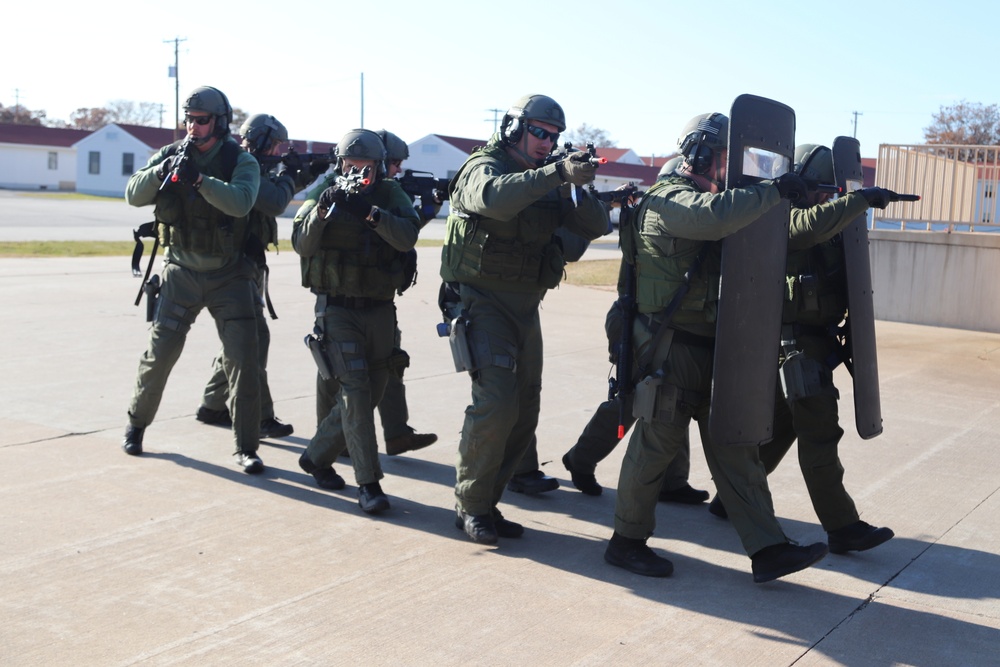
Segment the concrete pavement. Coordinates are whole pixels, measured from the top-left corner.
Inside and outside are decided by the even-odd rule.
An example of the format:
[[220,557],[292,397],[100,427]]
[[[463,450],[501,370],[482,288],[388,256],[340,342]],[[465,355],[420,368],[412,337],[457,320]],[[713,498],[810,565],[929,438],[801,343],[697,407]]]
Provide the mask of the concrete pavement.
[[[828,557],[810,570],[756,586],[734,530],[701,507],[661,505],[652,545],[675,561],[675,575],[662,581],[643,578],[606,565],[601,556],[611,528],[622,445],[596,471],[605,493],[596,499],[575,491],[559,461],[605,394],[608,368],[603,322],[611,293],[563,285],[544,300],[545,380],[538,437],[543,470],[561,480],[562,489],[536,498],[506,493],[502,510],[527,528],[525,537],[488,548],[473,544],[453,526],[453,467],[470,380],[453,372],[447,343],[435,335],[438,248],[420,248],[420,282],[397,302],[403,342],[413,361],[406,375],[412,426],[440,434],[440,443],[410,455],[382,458],[393,510],[376,519],[359,512],[350,464],[337,466],[349,483],[342,492],[320,491],[295,463],[315,425],[314,367],[301,339],[311,327],[312,298],[299,284],[298,258],[286,244],[272,260],[272,294],[280,319],[272,323],[270,378],[278,417],[295,425],[295,435],[261,445],[266,474],[247,477],[230,463],[231,434],[193,419],[219,341],[209,315],[201,313],[171,378],[156,421],[147,430],[143,457],[127,457],[119,448],[137,361],[146,344],[145,310],[131,305],[140,283],[130,275],[128,258],[0,260],[0,301],[5,309],[0,335],[0,505],[0,665],[488,665],[645,664],[668,665],[994,665],[1000,638],[1000,450],[995,446],[1000,425],[1000,335],[878,322],[885,433],[865,442],[854,433],[850,379],[839,369],[846,480],[865,521],[894,528],[897,538],[867,553]],[[804,542],[824,540],[794,460],[788,460],[770,478],[777,513],[790,538]],[[713,488],[694,432],[691,484]]]

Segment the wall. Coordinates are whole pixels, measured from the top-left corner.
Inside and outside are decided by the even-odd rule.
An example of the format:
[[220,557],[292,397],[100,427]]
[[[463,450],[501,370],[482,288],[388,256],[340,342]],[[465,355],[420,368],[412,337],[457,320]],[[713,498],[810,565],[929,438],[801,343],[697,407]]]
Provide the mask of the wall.
[[873,230],[869,232],[874,294],[875,315],[877,319],[1000,333],[1000,233],[959,233]]
[[[69,147],[50,147],[19,144],[1,144],[0,149],[4,157],[0,162],[0,187],[15,189],[46,190],[73,190],[75,186],[76,172],[76,151]],[[57,152],[57,169],[49,169],[49,152]]]
[[[78,192],[96,195],[123,197],[129,177],[148,162],[149,158],[155,151],[116,125],[110,125],[102,128],[76,143],[76,188]],[[100,174],[89,174],[89,152],[100,152]],[[126,152],[133,155],[133,168],[127,173],[123,173],[123,156]]]

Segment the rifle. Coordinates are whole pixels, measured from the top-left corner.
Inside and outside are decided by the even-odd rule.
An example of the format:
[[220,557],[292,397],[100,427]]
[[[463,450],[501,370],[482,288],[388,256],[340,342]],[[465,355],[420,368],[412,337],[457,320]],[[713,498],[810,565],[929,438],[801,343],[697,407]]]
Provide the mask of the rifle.
[[193,145],[190,135],[178,145],[175,155],[179,158],[175,163],[174,167],[167,175],[161,184],[159,190],[163,190],[168,184],[173,184],[179,182],[182,169],[190,158],[190,151]]
[[629,182],[626,186],[612,191],[598,192],[593,185],[589,186],[591,196],[592,196],[603,202],[623,204],[633,200],[637,199],[646,193],[640,190],[633,182]]
[[[561,151],[551,153],[544,161],[543,165],[552,164],[567,159],[572,159],[576,153],[583,152],[575,150],[571,142],[566,142]],[[599,166],[608,162],[607,158],[598,157],[596,153],[596,148],[593,143],[587,142],[585,152],[590,155],[589,162],[595,166]]]
[[[634,238],[622,244],[623,255],[622,266],[622,286],[617,303],[622,317],[621,333],[617,346],[616,376],[609,378],[609,386],[608,401],[617,400],[619,408],[619,420],[617,432],[618,441],[624,438],[627,423],[631,425],[630,415],[626,415],[626,407],[629,403],[628,398],[635,390],[635,380],[632,376],[632,369],[634,361],[633,344],[634,319],[636,314],[636,287],[635,252]],[[634,213],[634,206],[630,205],[628,199],[623,199],[621,205],[620,230],[622,235],[633,233],[631,226],[631,217]]]
[[336,155],[334,149],[330,149],[327,153],[298,153],[292,145],[286,153],[275,156],[273,155],[255,156],[264,171],[268,171],[279,163],[283,163],[293,169],[299,170],[306,166],[311,166],[315,163],[320,165],[324,164],[328,165],[336,162]]
[[350,195],[359,193],[371,183],[370,175],[371,167],[366,167],[359,172],[356,167],[352,167],[350,171],[346,175],[340,174],[336,175],[334,182],[337,188]]
[[[423,204],[429,201],[444,201],[448,199],[449,180],[435,177],[429,172],[405,169],[402,178],[396,179],[407,195],[412,199],[419,196]],[[425,176],[419,176],[415,174],[428,174]]]

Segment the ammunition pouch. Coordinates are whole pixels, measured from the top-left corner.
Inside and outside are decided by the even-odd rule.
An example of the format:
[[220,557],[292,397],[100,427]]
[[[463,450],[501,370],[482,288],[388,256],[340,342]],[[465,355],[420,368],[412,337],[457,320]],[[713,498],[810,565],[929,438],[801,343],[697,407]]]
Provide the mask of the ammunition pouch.
[[397,294],[401,296],[408,288],[416,284],[417,270],[417,253],[414,248],[404,253],[401,253],[402,267],[402,284],[397,290]]
[[189,308],[183,307],[164,297],[160,294],[157,298],[157,302],[154,314],[154,320],[156,324],[175,331],[183,333],[187,333],[197,314],[192,312]]
[[539,282],[540,286],[546,289],[552,289],[558,286],[564,276],[566,263],[561,243],[557,242],[553,242],[544,246],[539,273]]

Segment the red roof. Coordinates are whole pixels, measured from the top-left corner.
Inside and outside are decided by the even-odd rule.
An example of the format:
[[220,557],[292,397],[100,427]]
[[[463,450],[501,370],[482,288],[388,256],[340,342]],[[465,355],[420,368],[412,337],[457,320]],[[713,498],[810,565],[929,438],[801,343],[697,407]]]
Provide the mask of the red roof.
[[437,134],[436,136],[451,145],[452,145],[460,150],[464,153],[471,154],[474,148],[481,146],[485,146],[489,141],[448,136]]
[[[116,124],[125,131],[151,148],[157,149],[163,146],[173,143],[174,139],[174,135],[172,129],[125,124]],[[182,137],[184,133],[182,130],[177,136]]]
[[614,162],[610,162],[602,165],[598,168],[598,175],[607,176],[626,179],[634,183],[638,186],[643,186],[647,187],[653,184],[656,180],[659,171],[659,167]]
[[0,123],[0,143],[64,147],[68,148],[91,133],[89,130],[68,129],[9,123]]
[[627,153],[632,149],[625,149],[614,147],[597,147],[596,152],[598,156],[607,158],[609,162],[616,162],[622,158]]

